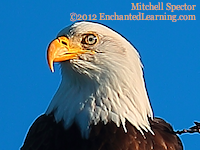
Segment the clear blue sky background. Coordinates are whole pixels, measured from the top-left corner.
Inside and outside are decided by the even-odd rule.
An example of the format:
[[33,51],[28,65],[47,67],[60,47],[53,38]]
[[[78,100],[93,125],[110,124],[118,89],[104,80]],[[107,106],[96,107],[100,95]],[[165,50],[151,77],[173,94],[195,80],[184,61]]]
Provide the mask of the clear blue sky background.
[[[70,17],[70,13],[74,12],[78,14],[95,14],[98,16],[96,21],[104,24],[112,28],[120,33],[128,39],[139,50],[144,67],[145,80],[155,116],[161,117],[172,124],[175,130],[191,127],[194,121],[200,121],[200,47],[199,34],[200,36],[199,8],[200,4],[198,0],[179,0],[171,1],[172,4],[179,5],[185,4],[197,5],[194,11],[176,11],[172,13],[166,10],[151,11],[137,11],[131,10],[131,3],[135,2],[139,2],[147,4],[152,1],[134,1],[92,1],[87,0],[65,1],[64,0],[56,1],[39,0],[33,1],[17,0],[19,1],[3,0],[0,6],[0,113],[0,150],[12,150],[19,149],[30,126],[35,119],[45,111],[59,84],[61,78],[58,65],[56,65],[56,73],[51,73],[47,65],[46,58],[46,50],[49,43],[57,34],[63,28],[71,24]],[[166,12],[166,15],[196,15],[196,21],[179,21],[175,22],[169,21],[119,21],[99,20],[99,13],[103,13],[111,15],[115,12],[119,15],[128,15],[129,13],[137,15],[139,12],[147,14],[162,15]],[[186,134],[180,136],[186,150],[195,150],[200,149],[200,134],[194,134],[192,135]],[[168,1],[163,0],[164,6]],[[157,1],[153,1],[152,4],[157,4]]]

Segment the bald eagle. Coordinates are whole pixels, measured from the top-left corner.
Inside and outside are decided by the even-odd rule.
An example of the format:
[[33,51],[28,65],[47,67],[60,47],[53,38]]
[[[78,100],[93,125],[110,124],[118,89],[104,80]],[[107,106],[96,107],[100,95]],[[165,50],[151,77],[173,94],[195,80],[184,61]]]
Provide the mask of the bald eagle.
[[97,23],[81,21],[83,22],[77,22],[69,26],[60,31],[56,39],[50,43],[47,52],[47,58],[48,64],[52,72],[54,72],[54,63],[58,62],[61,67],[62,81],[48,108],[44,114],[37,118],[31,127],[28,133],[21,150],[182,150],[183,146],[179,138],[173,130],[171,126],[162,119],[154,117],[144,82],[142,64],[138,52],[126,39],[116,32],[105,26]]

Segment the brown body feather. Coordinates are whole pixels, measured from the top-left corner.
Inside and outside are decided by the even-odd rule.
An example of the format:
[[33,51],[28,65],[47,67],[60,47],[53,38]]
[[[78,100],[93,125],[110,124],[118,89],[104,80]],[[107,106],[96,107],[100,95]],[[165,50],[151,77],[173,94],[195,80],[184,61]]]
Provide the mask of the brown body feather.
[[156,118],[152,121],[150,119],[150,124],[153,131],[156,135],[153,135],[149,132],[144,132],[145,134],[144,136],[134,127],[127,121],[126,126],[128,131],[126,134],[122,126],[118,127],[112,122],[106,124],[100,123],[96,125],[91,126],[91,130],[90,134],[89,139],[82,139],[80,131],[78,127],[74,123],[67,131],[63,127],[62,122],[56,123],[53,115],[42,115],[35,121],[29,131],[21,150],[152,150],[182,150],[183,148],[182,144],[180,140],[173,130],[171,126],[162,119]]

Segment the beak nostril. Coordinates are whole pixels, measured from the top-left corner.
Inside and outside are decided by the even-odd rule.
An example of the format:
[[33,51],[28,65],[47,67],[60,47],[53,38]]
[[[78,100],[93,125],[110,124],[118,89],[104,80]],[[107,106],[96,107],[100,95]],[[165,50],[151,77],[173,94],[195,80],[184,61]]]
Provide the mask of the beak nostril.
[[67,47],[67,43],[63,41],[62,40],[62,44],[66,45]]

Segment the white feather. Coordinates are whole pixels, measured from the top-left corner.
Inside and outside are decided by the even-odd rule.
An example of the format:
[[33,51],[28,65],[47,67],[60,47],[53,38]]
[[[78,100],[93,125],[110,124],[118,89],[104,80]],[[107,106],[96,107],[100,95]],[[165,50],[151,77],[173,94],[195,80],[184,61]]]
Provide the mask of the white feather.
[[141,61],[138,53],[134,47],[124,38],[114,31],[100,24],[88,22],[78,22],[71,26],[66,28],[60,32],[58,36],[63,35],[74,37],[78,34],[83,34],[89,31],[97,33],[100,37],[100,42],[96,45],[95,50],[102,52],[94,54],[92,57],[86,54],[81,57],[84,59],[76,59],[61,63],[62,75],[62,80],[59,88],[48,108],[46,114],[54,113],[57,122],[63,120],[66,129],[70,127],[75,121],[80,128],[84,138],[88,138],[90,131],[90,125],[92,124],[96,125],[100,121],[104,122],[105,124],[112,120],[119,127],[121,123],[126,133],[126,119],[143,134],[143,130],[152,132],[148,121],[148,117],[153,117],[152,111],[147,94],[144,81]]

